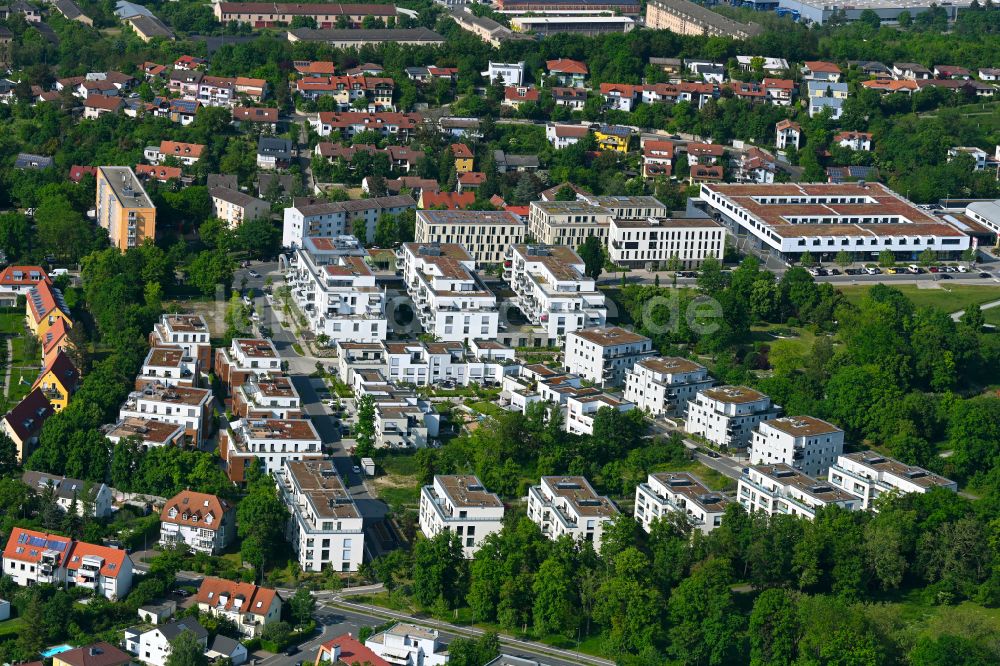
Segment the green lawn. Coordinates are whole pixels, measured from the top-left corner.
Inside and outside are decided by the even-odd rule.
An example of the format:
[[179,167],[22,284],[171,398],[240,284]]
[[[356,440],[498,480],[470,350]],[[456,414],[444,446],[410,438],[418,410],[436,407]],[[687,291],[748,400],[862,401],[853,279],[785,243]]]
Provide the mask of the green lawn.
[[996,326],[1000,327],[1000,307],[997,307],[989,309],[983,311],[984,318],[986,323]]
[[[996,286],[980,285],[949,285],[938,289],[922,289],[914,285],[892,285],[918,307],[925,306],[932,306],[949,313],[961,310],[972,304],[980,304],[1000,299],[1000,290]],[[859,303],[867,292],[870,286],[853,285],[838,287],[848,301],[855,304]]]
[[655,467],[651,472],[686,472],[690,473],[699,479],[712,490],[718,491],[735,489],[735,481],[695,460],[691,460],[684,463],[667,463]]
[[0,316],[0,333],[18,335],[25,329],[25,318],[23,313],[2,313]]
[[467,401],[465,405],[478,412],[487,416],[497,417],[503,414],[504,410],[497,404],[487,401]]
[[804,328],[791,327],[779,324],[766,324],[768,325],[752,326],[751,330],[754,341],[767,343],[773,351],[795,350],[800,354],[808,353],[812,348],[816,338],[815,334]]
[[0,638],[14,637],[18,636],[23,625],[23,618],[18,617],[6,621],[0,622]]

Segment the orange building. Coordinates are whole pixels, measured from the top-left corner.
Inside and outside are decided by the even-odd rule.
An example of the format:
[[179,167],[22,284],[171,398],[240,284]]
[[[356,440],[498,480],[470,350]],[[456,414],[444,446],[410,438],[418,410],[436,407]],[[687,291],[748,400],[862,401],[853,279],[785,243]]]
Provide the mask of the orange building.
[[156,225],[156,209],[133,170],[128,167],[104,166],[98,168],[96,188],[96,211],[98,224],[108,231],[111,244],[122,251],[141,245],[145,239],[155,239]]

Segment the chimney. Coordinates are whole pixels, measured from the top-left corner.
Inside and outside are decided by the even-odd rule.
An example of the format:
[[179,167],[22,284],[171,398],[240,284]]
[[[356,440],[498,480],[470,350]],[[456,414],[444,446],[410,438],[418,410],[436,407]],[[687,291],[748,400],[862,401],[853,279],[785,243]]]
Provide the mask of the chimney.
[[338,644],[334,644],[331,649],[331,662],[335,663],[339,661],[341,652],[341,646]]

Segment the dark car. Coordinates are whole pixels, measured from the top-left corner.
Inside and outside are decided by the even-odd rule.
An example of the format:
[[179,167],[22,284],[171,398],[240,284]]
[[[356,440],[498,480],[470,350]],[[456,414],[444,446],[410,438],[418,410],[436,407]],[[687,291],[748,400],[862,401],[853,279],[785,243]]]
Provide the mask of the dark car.
[[299,646],[291,645],[285,650],[284,654],[287,656],[291,656],[299,653]]
[[989,278],[993,277],[990,273],[984,272],[979,273],[979,278]]
[[946,273],[939,273],[936,278],[943,279],[953,279],[952,276]]

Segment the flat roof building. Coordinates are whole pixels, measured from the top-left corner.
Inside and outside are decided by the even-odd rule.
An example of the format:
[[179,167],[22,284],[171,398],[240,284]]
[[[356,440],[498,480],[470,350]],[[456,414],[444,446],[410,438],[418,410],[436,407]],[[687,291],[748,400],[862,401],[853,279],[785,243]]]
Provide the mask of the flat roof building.
[[844,450],[844,432],[832,424],[810,416],[789,416],[766,420],[753,429],[749,452],[751,464],[766,464],[783,463],[814,477],[821,478]]
[[504,514],[504,505],[496,494],[489,492],[475,475],[434,475],[433,484],[421,487],[419,513],[419,526],[425,537],[432,538],[444,530],[455,533],[459,537],[466,558],[471,558],[488,535],[500,531]]
[[707,369],[699,363],[678,357],[661,357],[657,356],[642,359],[635,363],[631,369],[626,372],[624,398],[631,402],[654,418],[667,415],[683,416],[687,413],[688,403],[702,390],[711,387],[714,381],[709,375]]
[[612,218],[609,228],[608,246],[608,257],[615,264],[628,267],[640,267],[650,265],[663,265],[675,260],[684,268],[696,268],[709,257],[722,261],[725,251],[726,229],[712,219],[695,217],[671,218],[650,217],[645,219],[631,220]]
[[672,515],[681,515],[695,529],[707,534],[720,525],[726,508],[732,501],[721,493],[712,491],[694,475],[684,472],[662,472],[649,475],[647,481],[638,485],[636,491],[635,517],[646,532],[650,531],[652,522],[658,519],[668,519]]
[[624,382],[625,374],[636,362],[655,354],[651,340],[647,337],[616,326],[614,327],[595,327],[569,332],[566,337],[563,365],[566,371],[580,376],[599,386],[619,386]]
[[891,492],[904,493],[925,493],[935,488],[944,488],[957,493],[957,483],[919,467],[909,465],[870,450],[859,452],[839,455],[827,474],[829,482],[836,487],[860,498],[862,509],[874,510],[874,503],[881,495]]
[[818,509],[828,506],[838,506],[848,510],[859,510],[863,504],[860,498],[842,490],[827,481],[820,481],[784,464],[750,466],[738,481],[737,499],[747,511],[760,511],[768,515],[782,514],[802,517],[810,520],[814,519]]
[[579,541],[591,541],[595,549],[599,551],[604,524],[613,520],[619,513],[617,507],[606,497],[598,495],[587,479],[581,476],[543,476],[540,485],[529,487],[527,516],[540,527],[544,536],[554,541],[566,533]]
[[416,215],[414,239],[418,243],[453,243],[462,244],[478,264],[501,264],[504,260],[508,247],[523,242],[525,233],[525,223],[512,213],[505,211],[435,210],[419,210]]
[[752,430],[758,423],[776,417],[780,411],[780,407],[773,405],[767,395],[744,386],[720,386],[699,391],[693,400],[689,401],[685,429],[687,433],[699,435],[719,447],[741,449],[750,445]]
[[130,167],[110,166],[100,166],[97,171],[96,192],[96,219],[99,226],[108,231],[111,244],[122,251],[140,246],[146,238],[155,240],[156,230],[156,209],[136,175]]

